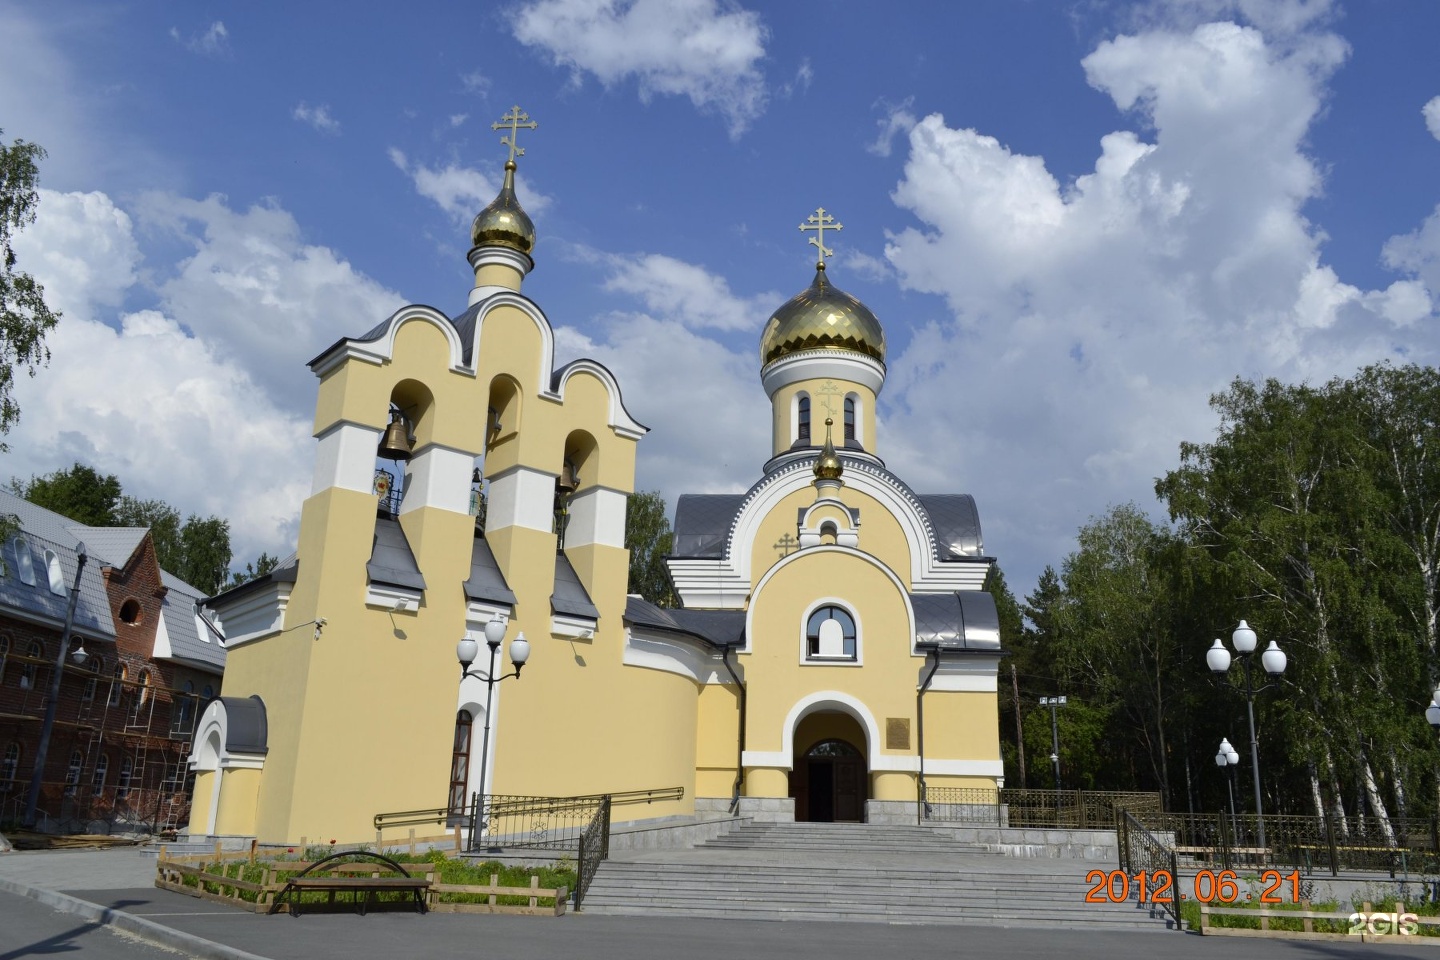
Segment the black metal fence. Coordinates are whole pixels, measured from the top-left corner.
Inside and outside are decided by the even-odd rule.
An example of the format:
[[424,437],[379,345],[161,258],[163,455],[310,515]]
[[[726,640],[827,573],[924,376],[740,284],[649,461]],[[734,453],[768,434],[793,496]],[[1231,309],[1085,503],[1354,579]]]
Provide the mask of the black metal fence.
[[1186,869],[1291,866],[1305,873],[1328,870],[1333,876],[1341,870],[1384,871],[1392,875],[1440,872],[1440,822],[1433,818],[1388,818],[1362,817],[1326,818],[1284,815],[1264,816],[1265,843],[1260,842],[1260,822],[1254,815],[1154,813],[1138,813],[1136,818],[1176,852],[1180,865]]
[[[1147,879],[1156,877],[1157,872],[1164,872],[1173,883],[1178,882],[1177,856],[1173,845],[1167,845],[1162,837],[1155,834],[1143,823],[1127,811],[1122,810],[1116,822],[1118,849],[1121,868],[1127,877],[1135,877],[1143,870]],[[1176,930],[1182,929],[1173,887],[1168,900],[1162,897],[1158,904],[1170,917]],[[1144,902],[1145,892],[1137,889],[1136,896]],[[1157,903],[1151,899],[1152,911]]]
[[584,897],[602,860],[608,859],[610,830],[611,797],[602,797],[600,806],[591,822],[581,833],[577,861],[577,879],[573,902],[576,911],[581,909]]
[[920,818],[925,821],[969,824],[977,826],[1077,829],[1114,829],[1121,810],[1143,813],[1159,813],[1162,809],[1160,793],[1113,791],[1066,791],[1013,789],[933,787],[927,784]]

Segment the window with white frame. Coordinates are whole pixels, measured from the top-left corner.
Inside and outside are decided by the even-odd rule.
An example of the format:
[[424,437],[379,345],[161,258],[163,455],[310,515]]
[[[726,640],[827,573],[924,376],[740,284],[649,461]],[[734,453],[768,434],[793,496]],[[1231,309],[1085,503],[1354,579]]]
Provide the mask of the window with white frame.
[[83,755],[78,750],[72,752],[66,774],[65,783],[65,796],[70,797],[74,796],[78,788],[84,761]]
[[849,611],[837,605],[828,604],[815,609],[807,619],[806,636],[806,658],[811,661],[855,661],[857,657],[857,631],[855,619]]
[[18,775],[21,753],[19,744],[14,741],[7,745],[3,758],[0,762],[0,793],[7,792],[13,789],[18,779]]
[[108,755],[101,754],[97,761],[92,778],[92,794],[95,796],[100,796],[104,789],[109,767],[109,760]]

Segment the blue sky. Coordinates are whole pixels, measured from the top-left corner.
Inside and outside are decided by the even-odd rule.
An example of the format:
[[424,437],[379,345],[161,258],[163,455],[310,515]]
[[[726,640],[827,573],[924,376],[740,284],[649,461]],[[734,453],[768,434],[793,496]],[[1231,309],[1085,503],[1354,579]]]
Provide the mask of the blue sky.
[[16,243],[21,260],[63,312],[50,367],[18,388],[23,414],[0,474],[28,476],[84,460],[121,477],[131,492],[231,518],[238,561],[291,549],[299,505],[309,491],[314,380],[303,363],[338,337],[360,333],[404,301],[459,312],[468,290],[468,220],[493,196],[505,154],[489,124],[518,102],[541,126],[522,141],[521,196],[538,227],[537,266],[524,288],[552,317],[562,358],[593,355],[618,373],[632,413],[655,429],[639,446],[638,482],[665,492],[743,490],[768,454],[768,407],[758,381],[757,337],[771,311],[809,282],[813,257],[796,225],[822,204],[843,223],[830,278],[876,310],[890,342],[878,453],[919,491],[975,493],[991,552],[1023,594],[1046,563],[1059,564],[1085,519],[1128,499],[1153,508],[1153,479],[1175,464],[1179,442],[1214,434],[1206,399],[1236,376],[1320,381],[1387,358],[1434,364],[1440,344],[1440,5],[1427,2],[1220,2],[721,3],[716,0],[532,0],[482,5],[236,4],[0,3],[0,128],[47,147],[40,218]]

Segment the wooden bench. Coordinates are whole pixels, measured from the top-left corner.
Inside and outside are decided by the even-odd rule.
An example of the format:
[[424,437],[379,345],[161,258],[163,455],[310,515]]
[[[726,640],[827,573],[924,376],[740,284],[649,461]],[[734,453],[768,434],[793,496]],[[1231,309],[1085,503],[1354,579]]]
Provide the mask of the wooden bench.
[[[329,893],[328,903],[334,905],[338,893],[350,892],[357,912],[363,916],[376,893],[410,893],[417,913],[426,913],[426,896],[433,882],[430,876],[412,876],[399,863],[377,854],[352,852],[335,854],[316,862],[286,882],[271,904],[269,913],[278,912],[283,903],[293,917],[300,915],[303,894],[307,892]],[[417,872],[431,873],[434,865],[412,865],[420,868]],[[382,876],[381,870],[392,871],[400,875]]]

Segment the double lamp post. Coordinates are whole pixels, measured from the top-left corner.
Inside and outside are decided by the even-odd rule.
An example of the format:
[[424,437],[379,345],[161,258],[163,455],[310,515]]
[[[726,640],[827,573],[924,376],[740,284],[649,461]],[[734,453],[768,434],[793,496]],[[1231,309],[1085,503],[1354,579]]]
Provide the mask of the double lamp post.
[[512,673],[496,676],[496,659],[508,626],[498,615],[486,623],[483,633],[489,652],[489,668],[484,672],[472,671],[471,666],[479,654],[479,644],[467,635],[457,643],[456,653],[461,669],[461,679],[472,678],[482,680],[486,685],[487,690],[478,797],[480,808],[477,812],[477,821],[470,829],[477,832],[481,830],[487,793],[488,753],[494,691],[495,685],[504,680],[518,677],[530,654],[530,646],[521,631],[511,643],[509,650],[514,669]]
[[[1258,755],[1258,745],[1253,708],[1255,695],[1269,688],[1269,683],[1257,688],[1254,684],[1252,660],[1258,644],[1256,634],[1243,619],[1230,638],[1236,654],[1244,666],[1245,692],[1250,739],[1250,751],[1259,846],[1263,851],[1266,847],[1266,837],[1263,817]],[[1272,640],[1260,655],[1261,666],[1270,677],[1278,678],[1285,670],[1287,657]],[[1219,638],[1206,653],[1206,661],[1211,671],[1218,675],[1227,674],[1232,662],[1232,655]],[[1223,751],[1228,764],[1238,762],[1238,754],[1235,761],[1229,760],[1230,751]],[[1217,755],[1217,766],[1221,758]]]

